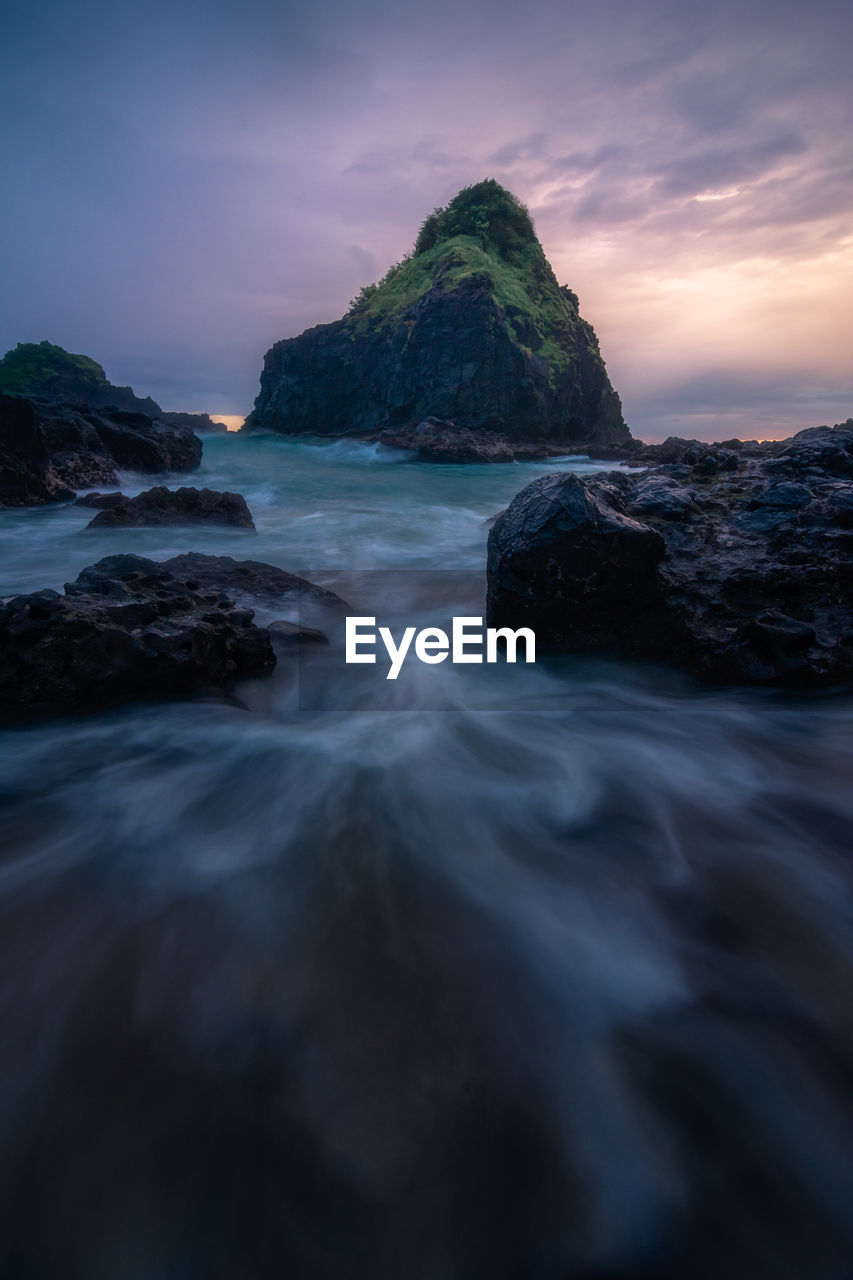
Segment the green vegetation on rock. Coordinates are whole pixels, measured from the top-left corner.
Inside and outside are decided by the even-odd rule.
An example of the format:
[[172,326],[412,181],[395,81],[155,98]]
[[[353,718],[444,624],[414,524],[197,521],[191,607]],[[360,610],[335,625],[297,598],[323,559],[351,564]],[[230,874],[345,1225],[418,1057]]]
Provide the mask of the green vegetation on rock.
[[20,343],[0,360],[0,393],[57,404],[64,403],[92,407],[110,407],[159,418],[161,410],[153,399],[137,397],[130,387],[115,386],[109,382],[101,365],[86,355],[69,353],[61,347],[45,340],[39,343]]
[[593,330],[579,317],[577,296],[559,284],[538,240],[531,219],[524,205],[493,178],[462,190],[445,209],[436,209],[423,223],[413,251],[391,267],[378,284],[366,285],[352,302],[348,314],[354,334],[363,334],[383,326],[406,322],[407,313],[431,288],[449,292],[465,279],[479,280],[506,314],[505,325],[509,337],[527,351],[546,361],[551,379],[565,372],[571,359],[571,345],[579,341],[598,354],[598,346]]
[[69,353],[59,346],[45,340],[40,343],[19,343],[0,360],[0,391],[10,395],[29,396],[49,395],[70,380],[104,386],[107,382],[105,372],[97,362],[85,355]]
[[365,435],[433,418],[470,430],[506,434],[510,439],[609,444],[630,438],[591,327],[579,316],[577,295],[559,284],[538,240],[530,215],[521,202],[492,178],[466,188],[423,221],[412,252],[393,264],[378,283],[363,287],[343,318],[274,344],[266,356],[260,392],[245,430],[264,428],[293,433]]
[[492,178],[462,189],[445,208],[436,208],[422,223],[414,250],[414,256],[426,253],[437,245],[461,235],[473,237],[484,250],[488,249],[518,266],[528,265],[531,255],[545,261],[529,212],[520,200]]
[[594,346],[594,339],[578,316],[576,298],[567,290],[561,289],[540,248],[539,259],[526,268],[514,266],[493,252],[483,249],[472,236],[458,235],[399,263],[377,286],[368,286],[350,308],[354,332],[363,333],[379,327],[405,321],[406,314],[431,288],[449,292],[465,279],[480,281],[506,313],[505,325],[510,338],[545,360],[554,374],[564,371],[571,356],[564,343],[566,336],[583,334],[584,339]]

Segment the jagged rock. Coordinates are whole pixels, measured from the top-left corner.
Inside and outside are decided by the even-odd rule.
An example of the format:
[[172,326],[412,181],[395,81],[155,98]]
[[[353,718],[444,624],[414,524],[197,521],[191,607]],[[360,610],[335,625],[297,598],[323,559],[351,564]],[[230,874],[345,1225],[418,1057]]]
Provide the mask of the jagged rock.
[[160,413],[161,420],[172,426],[179,426],[188,428],[197,434],[228,434],[228,429],[225,423],[212,420],[208,414],[171,411]]
[[0,504],[7,506],[30,505],[72,499],[76,489],[118,484],[116,466],[150,474],[193,471],[201,463],[202,443],[188,428],[164,424],[140,413],[117,410],[106,411],[46,403],[25,398],[0,394]]
[[522,491],[496,521],[489,537],[488,610],[490,625],[532,626],[541,650],[609,654],[673,664],[708,682],[774,685],[811,689],[850,683],[853,668],[853,422],[802,432],[788,441],[725,450],[738,460],[712,472],[701,464],[710,451],[720,453],[721,446],[683,449],[680,456],[694,461],[685,477],[685,461],[642,475],[620,472],[583,479],[571,476],[545,476]]
[[768,466],[773,473],[795,476],[802,476],[810,472],[846,478],[853,477],[853,447],[850,442],[853,435],[853,419],[849,419],[844,423],[832,427],[824,426],[802,430],[789,440],[781,442]]
[[379,432],[436,418],[475,432],[503,436],[515,442],[548,441],[562,446],[627,445],[631,439],[590,326],[579,316],[576,295],[559,286],[523,206],[495,182],[488,181],[466,189],[424,224],[413,254],[389,271],[379,286],[366,288],[342,320],[312,328],[298,337],[279,342],[266,354],[260,393],[243,430],[270,429],[288,434],[375,436]]
[[237,680],[269,673],[276,664],[268,633],[252,623],[252,610],[237,608],[229,597],[201,587],[166,566],[131,554],[104,558],[65,587],[65,595],[49,590],[12,598],[0,607],[0,708],[7,717],[40,710],[87,710],[119,702],[186,696],[205,687],[226,688]]
[[406,427],[388,429],[381,434],[380,441],[387,446],[412,451],[419,461],[446,463],[507,463],[515,461],[543,460],[550,455],[546,445],[530,442],[511,442],[501,435],[475,431],[433,418],[429,418],[417,424],[411,424]]
[[103,413],[91,413],[89,419],[113,462],[120,467],[149,474],[195,471],[201,462],[202,444],[193,432],[183,427],[176,427],[150,418],[143,414],[112,411],[108,416]]
[[[220,524],[255,530],[255,526],[245,499],[239,494],[187,487],[171,490],[163,486],[157,486],[131,498],[115,495],[107,495],[98,504],[101,508],[86,528],[129,527],[145,527],[165,525],[181,525],[189,523]],[[97,505],[88,500],[86,505]]]

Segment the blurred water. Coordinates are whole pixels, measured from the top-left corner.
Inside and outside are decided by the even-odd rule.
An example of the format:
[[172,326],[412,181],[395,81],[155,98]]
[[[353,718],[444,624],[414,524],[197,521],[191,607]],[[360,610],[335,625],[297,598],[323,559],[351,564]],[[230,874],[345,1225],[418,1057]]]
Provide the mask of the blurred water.
[[[0,1275],[6,1280],[318,1277],[390,1280],[846,1279],[853,1274],[853,900],[850,865],[853,741],[847,701],[700,689],[666,672],[574,660],[484,671],[421,666],[395,684],[378,680],[366,705],[332,650],[311,655],[327,697],[321,710],[300,710],[300,672],[284,663],[270,682],[242,687],[237,702],[135,707],[1,734],[0,879]],[[0,515],[3,593],[62,583],[104,553],[130,549],[159,558],[192,549],[263,559],[341,585],[397,628],[429,610],[468,611],[483,571],[487,520],[543,466],[427,467],[386,458],[367,445],[208,439],[199,482],[244,493],[259,532],[84,531],[90,512],[68,508]]]
[[[568,467],[581,473],[603,469],[601,465],[578,460],[544,464],[434,466],[401,462],[402,454],[353,440],[316,445],[264,434],[246,437],[231,435],[205,437],[202,465],[184,483],[242,493],[248,501],[258,532],[220,528],[122,530],[121,549],[160,559],[189,550],[257,559],[290,568],[349,570],[395,568],[482,568],[487,531],[484,521],[502,509],[516,492],[538,475]],[[115,529],[86,530],[94,511],[69,504],[56,507],[0,512],[0,594],[60,586],[92,561],[117,550]],[[130,496],[150,487],[157,477],[122,474],[121,490]]]

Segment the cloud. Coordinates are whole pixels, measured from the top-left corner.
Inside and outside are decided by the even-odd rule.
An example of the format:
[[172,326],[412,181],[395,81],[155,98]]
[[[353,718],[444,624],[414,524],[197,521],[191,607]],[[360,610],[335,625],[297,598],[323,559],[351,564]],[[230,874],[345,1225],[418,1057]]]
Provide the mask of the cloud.
[[720,189],[736,187],[743,182],[754,183],[789,157],[802,155],[808,148],[800,135],[787,133],[782,135],[754,142],[745,146],[706,149],[687,156],[665,162],[658,169],[659,176],[652,194],[662,197],[696,196]]
[[652,422],[668,386],[685,411],[707,407],[700,374],[715,351],[720,411],[728,418],[740,411],[725,398],[751,360],[768,375],[759,384],[772,396],[774,367],[797,367],[797,396],[849,388],[850,360],[838,335],[849,317],[853,151],[850,134],[853,16],[843,3],[743,0],[601,0],[594,10],[576,0],[473,0],[467,5],[438,0],[429,8],[380,0],[318,0],[312,7],[283,0],[84,0],[70,7],[55,0],[9,0],[0,19],[0,155],[5,181],[0,213],[0,270],[5,284],[0,346],[46,337],[99,358],[112,376],[175,406],[244,413],[253,398],[264,350],[274,340],[340,314],[358,290],[410,247],[422,218],[462,186],[492,174],[525,199],[560,278],[579,291],[632,422]]
[[635,419],[635,429],[643,438],[659,440],[669,435],[703,439],[722,439],[737,436],[743,439],[784,438],[806,427],[845,421],[853,412],[853,379],[829,385],[816,382],[812,370],[755,369],[747,373],[718,368],[700,371],[683,380],[672,381],[658,391],[645,395],[641,412]]

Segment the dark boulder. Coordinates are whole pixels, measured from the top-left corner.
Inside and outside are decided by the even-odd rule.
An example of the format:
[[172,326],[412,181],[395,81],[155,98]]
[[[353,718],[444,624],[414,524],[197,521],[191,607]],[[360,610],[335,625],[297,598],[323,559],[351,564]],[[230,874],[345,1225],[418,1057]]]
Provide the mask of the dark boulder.
[[801,433],[790,441],[726,451],[737,461],[712,470],[700,465],[706,454],[683,450],[683,462],[640,474],[621,472],[581,479],[570,476],[543,477],[522,491],[496,521],[489,537],[488,612],[491,625],[531,626],[542,650],[609,654],[672,664],[708,682],[771,685],[810,689],[849,684],[853,672],[853,474],[847,480],[847,458],[853,459],[853,421],[837,427]]
[[695,490],[681,486],[674,477],[664,474],[653,473],[648,478],[644,478],[638,482],[632,493],[632,512],[635,517],[642,519],[649,516],[655,516],[670,520],[682,520],[686,518],[693,504],[695,497]]
[[187,487],[171,490],[163,486],[157,486],[132,498],[104,494],[101,503],[94,502],[102,495],[91,495],[85,505],[99,505],[101,509],[86,528],[131,527],[194,524],[219,524],[254,530],[254,522],[244,498],[239,494]]
[[613,493],[596,492],[577,477],[569,474],[542,477],[525,488],[495,522],[488,540],[489,625],[534,628],[541,649],[564,649],[574,652],[597,652],[617,635],[624,650],[631,653],[643,632],[645,616],[660,609],[662,592],[657,566],[666,551],[663,536],[614,508]]
[[0,707],[7,718],[34,711],[67,710],[83,711],[122,702],[187,696],[206,687],[226,688],[238,680],[267,674],[276,665],[268,633],[253,624],[251,610],[235,607],[233,600],[217,591],[206,590],[163,565],[130,554],[108,557],[83,571],[73,583],[66,584],[64,596],[50,590],[12,598],[0,607]]

